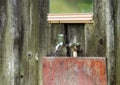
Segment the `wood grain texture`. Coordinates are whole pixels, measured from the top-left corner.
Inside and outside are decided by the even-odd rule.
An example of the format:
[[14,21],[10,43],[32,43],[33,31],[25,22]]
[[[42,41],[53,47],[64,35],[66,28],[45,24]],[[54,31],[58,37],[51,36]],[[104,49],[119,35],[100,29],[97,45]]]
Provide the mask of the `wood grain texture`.
[[104,0],[98,1],[99,0],[94,0],[94,13],[93,17],[94,21],[95,29],[93,32],[94,34],[94,38],[93,38],[95,43],[93,49],[96,49],[94,51],[96,52],[94,56],[105,56],[106,52],[106,23],[105,10],[104,12],[105,7],[104,9],[105,3],[104,4],[105,1]]
[[113,8],[114,8],[113,1],[111,0],[106,0],[105,6],[106,10],[105,9],[106,17],[106,49],[107,63],[108,78],[108,85],[116,85],[115,74],[115,64],[116,60],[115,51],[115,34],[114,30],[115,31],[114,22],[113,18],[114,20],[114,15],[112,7]]
[[85,24],[84,31],[85,29],[85,56],[90,57],[88,56],[93,56],[97,55],[96,50],[95,52],[96,48],[95,35],[95,31],[96,27],[95,29],[94,24]]
[[20,52],[19,54],[20,49],[19,46],[21,42],[20,41],[20,36],[21,28],[19,26],[20,21],[18,20],[20,15],[20,4],[17,4],[21,1],[13,0],[1,0],[0,3],[0,85],[18,85],[19,83],[19,62]]
[[113,1],[111,0],[105,0],[107,1],[103,0],[99,1],[100,0],[94,0],[94,15],[95,29],[96,31],[95,32],[97,37],[96,40],[98,43],[96,47],[98,48],[96,50],[98,55],[96,56],[106,56],[107,58],[107,63],[108,79],[108,85],[115,85],[115,46],[114,41],[115,43],[114,37],[115,37],[114,33],[115,35],[114,30],[115,30],[114,25],[114,20],[113,5]]
[[52,57],[50,58],[43,58],[43,73],[44,77],[43,80],[44,78],[43,82],[44,81],[43,85],[107,85],[106,67],[106,62],[105,58],[87,58],[89,57],[85,58],[87,57],[81,58],[71,58],[65,57],[61,58],[57,57],[58,58]]
[[[45,55],[46,54],[45,52],[47,51],[44,51],[47,47],[46,43],[47,39],[45,35],[47,34],[47,17],[48,9],[47,7],[49,6],[47,0],[1,0],[0,3],[0,85],[42,85],[42,74],[40,70],[39,69],[42,69],[41,62],[43,54]],[[39,66],[38,64],[39,61]],[[40,79],[39,81],[37,80]],[[38,83],[40,82],[41,84]]]
[[62,34],[64,39],[63,43],[64,42],[65,44],[65,35],[66,37],[65,31],[64,24],[49,24],[49,29],[48,27],[49,32],[48,41],[49,45],[48,43],[48,51],[47,55],[50,56],[66,56],[66,51],[63,51],[59,53],[60,52],[55,53],[56,48],[59,36],[60,35]]
[[43,80],[42,76],[43,78],[42,69],[42,60],[43,56],[47,55],[48,45],[49,42],[47,40],[49,39],[49,35],[48,31],[49,33],[48,28],[47,18],[47,14],[49,11],[49,0],[38,0],[39,2],[38,1],[39,4],[39,8],[38,6],[39,10],[39,14],[38,12],[39,16],[39,21],[40,19],[39,24],[40,25],[38,33],[39,33],[38,36],[39,34],[38,40],[39,38],[39,44],[38,47],[39,51],[38,55],[39,53],[38,62],[38,75],[37,73],[38,77],[38,81],[39,79],[38,84],[39,85],[43,85]]
[[[84,29],[84,24],[66,24],[68,25],[67,28],[67,32],[68,44],[78,44],[76,43],[81,44],[78,46],[77,53],[80,58],[81,57],[85,55],[85,42]],[[72,57],[73,56],[72,49],[71,47],[70,52],[70,56]]]
[[115,18],[115,41],[116,55],[116,85],[119,85],[120,83],[120,11],[119,6],[120,8],[120,4],[119,0],[115,0],[114,2],[114,6]]
[[39,49],[39,29],[40,25],[39,24],[40,20],[39,15],[39,0],[28,0],[30,1],[26,0],[23,0],[22,3],[22,20],[23,24],[22,22],[23,34],[23,44],[22,51],[21,62],[20,67],[21,65],[20,71],[20,75],[21,77],[20,81],[20,85],[38,85],[38,65]]

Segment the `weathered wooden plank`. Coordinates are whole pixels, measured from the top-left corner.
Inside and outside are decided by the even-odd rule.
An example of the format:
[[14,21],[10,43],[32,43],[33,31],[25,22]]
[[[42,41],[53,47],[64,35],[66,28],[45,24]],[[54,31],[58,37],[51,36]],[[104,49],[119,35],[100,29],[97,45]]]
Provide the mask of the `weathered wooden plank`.
[[97,55],[96,50],[95,52],[96,48],[95,37],[95,31],[96,27],[95,29],[94,24],[85,24],[85,30],[84,28],[85,32],[85,56],[89,56],[87,57],[92,56],[93,56]]
[[95,29],[94,32],[94,38],[93,38],[95,43],[93,47],[95,50],[94,50],[96,53],[97,54],[93,56],[105,56],[106,50],[106,25],[105,18],[106,20],[105,13],[104,9],[106,8],[104,8],[105,4],[104,2],[106,2],[104,0],[98,1],[99,0],[94,0],[94,16],[93,14],[94,20]]
[[21,79],[20,85],[38,85],[38,65],[39,49],[39,30],[40,26],[39,24],[40,20],[39,13],[40,12],[39,7],[40,5],[39,0],[28,0],[30,1],[26,0],[23,0],[22,3],[23,3],[22,6],[22,18],[23,36],[24,34],[23,39],[24,43],[23,41],[22,55],[21,62],[21,67],[20,71]]
[[87,14],[83,13],[78,13],[80,14],[48,14],[48,20],[47,18],[48,23],[93,23],[93,19],[92,14],[85,13]]
[[47,47],[49,42],[46,41],[50,38],[48,38],[49,36],[48,29],[47,18],[47,14],[49,11],[49,0],[38,0],[39,2],[38,1],[39,5],[39,14],[38,12],[39,16],[39,21],[40,19],[39,23],[40,27],[39,28],[39,32],[38,30],[39,34],[39,44],[37,48],[39,49],[39,51],[38,55],[39,53],[38,57],[39,55],[38,62],[38,78],[39,82],[38,80],[38,85],[43,85],[43,80],[42,76],[43,78],[42,69],[42,60],[43,56],[47,55],[47,53],[48,47]]
[[19,85],[19,61],[20,53],[20,49],[19,45],[21,44],[20,38],[21,28],[19,27],[20,25],[20,20],[18,20],[20,15],[20,4],[17,4],[21,2],[20,1],[14,0],[1,0],[0,3],[0,85]]
[[66,56],[67,54],[65,49],[67,48],[65,47],[63,47],[63,49],[60,49],[63,51],[59,52],[55,52],[57,49],[56,48],[58,44],[58,40],[60,35],[62,34],[63,36],[63,40],[64,38],[63,43],[65,43],[65,35],[66,37],[65,31],[64,24],[49,24],[49,29],[48,27],[49,31],[49,36],[48,37],[49,43],[48,48],[49,48],[48,52],[48,56]]
[[111,0],[106,0],[105,6],[106,10],[105,8],[106,13],[105,11],[106,15],[106,49],[107,63],[108,78],[108,85],[116,85],[115,74],[115,62],[116,62],[115,58],[116,60],[115,55],[115,42],[114,44],[115,40],[115,35],[114,30],[115,32],[114,23],[114,18],[113,13],[114,15],[113,11],[112,7],[113,9],[113,1]]
[[115,49],[116,53],[116,85],[119,85],[120,83],[120,23],[119,25],[120,21],[120,11],[119,6],[120,8],[120,4],[119,0],[116,0],[114,1],[115,3],[114,7],[115,5],[114,9],[115,13],[115,45],[116,51]]
[[[38,85],[38,77],[39,79],[38,73],[42,76],[38,71],[38,57],[41,55],[42,57],[43,50],[46,50],[43,47],[41,51],[39,42],[42,42],[42,47],[43,46],[45,46],[45,44],[43,44],[44,41],[40,41],[41,35],[43,40],[44,38],[48,39],[45,37],[43,37],[45,33],[44,30],[42,31],[43,28],[46,27],[47,23],[47,12],[44,10],[47,10],[47,6],[45,0],[25,0],[20,1],[16,0],[1,0],[0,3],[0,85]],[[43,3],[45,6],[45,8],[43,8]],[[42,34],[39,34],[40,30]],[[43,79],[40,79],[40,83],[42,80]],[[42,60],[41,58],[40,62]],[[40,8],[41,6],[41,10]]]
[[[67,44],[71,45],[70,50],[69,48],[70,53],[69,51],[70,54],[68,55],[73,56],[72,49],[73,51],[74,47],[73,45],[76,45],[77,47],[77,50],[78,56],[84,56],[85,54],[85,41],[84,36],[85,38],[84,33],[84,24],[67,24],[67,29],[66,27],[67,31],[67,36],[68,40],[67,38],[68,42]],[[78,45],[79,46],[77,46],[77,45]]]
[[113,4],[112,0],[103,0],[97,1],[99,0],[94,0],[94,15],[95,27],[96,31],[94,32],[98,33],[96,35],[98,38],[95,40],[98,42],[96,52],[97,50],[98,56],[102,56],[106,55],[107,59],[107,63],[108,79],[108,85],[115,85],[115,49],[114,44],[115,46],[114,41],[114,26],[113,11]]
[[23,35],[22,38],[24,42],[23,42],[22,46],[23,45],[22,49],[22,53],[20,54],[22,54],[20,60],[21,58],[20,63],[21,63],[20,66],[20,85],[26,85],[24,84],[28,85],[30,79],[29,78],[29,59],[27,57],[27,53],[28,47],[26,42],[28,39],[27,40],[28,36],[27,37],[28,33],[27,31],[29,31],[30,25],[30,11],[29,7],[31,7],[29,5],[30,1],[25,0],[21,2],[23,3],[22,6],[22,23],[23,21],[22,25],[23,33],[22,31]]
[[[6,4],[7,3],[3,2],[3,0],[2,0],[0,4],[0,81],[2,85],[2,81],[3,73],[1,72],[3,72],[2,68],[3,70],[2,66],[2,62],[3,56],[2,57],[3,53],[2,47],[3,45],[2,46],[3,40],[3,30],[5,27],[4,23],[5,25],[6,16],[6,9],[5,11]],[[2,18],[3,17],[5,18]]]
[[107,85],[106,67],[106,62],[105,58],[93,58],[93,57],[91,58],[89,57],[85,58],[87,57],[81,58],[74,58],[70,57],[72,58],[66,57],[62,58],[58,57],[57,58],[53,57],[50,58],[46,57],[48,58],[43,58],[43,72],[44,78],[43,76],[44,81],[43,85]]
[[[47,52],[42,50],[44,50],[48,47],[46,46],[48,45],[44,44],[44,40],[46,43],[47,39],[46,37],[47,31],[46,33],[47,26],[46,28],[47,22],[48,4],[48,0],[24,0],[1,0],[0,3],[0,85],[38,85],[39,82],[41,83],[39,85],[42,85],[42,75],[41,71],[39,70],[40,72],[38,72],[38,58],[40,55],[39,62],[40,60],[39,68],[42,69],[41,62],[42,58],[41,56]],[[40,80],[38,83],[38,79],[40,79]],[[40,77],[38,75],[39,73]],[[40,39],[41,37],[41,41]]]

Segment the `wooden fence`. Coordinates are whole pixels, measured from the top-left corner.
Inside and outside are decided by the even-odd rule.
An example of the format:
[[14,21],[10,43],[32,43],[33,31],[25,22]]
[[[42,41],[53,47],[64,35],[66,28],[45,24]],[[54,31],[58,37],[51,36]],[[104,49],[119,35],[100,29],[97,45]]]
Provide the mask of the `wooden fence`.
[[[66,21],[62,20],[57,20],[53,22],[56,18],[52,21],[52,20],[53,19],[49,17],[54,17],[54,15],[49,15],[48,20],[50,24],[47,23],[47,15],[49,7],[49,1],[47,0],[1,0],[0,3],[0,85],[43,85],[42,74],[42,62],[43,56],[50,55],[53,47],[53,51],[57,40],[58,34],[63,34],[64,36],[65,44],[67,45],[73,43],[74,41],[80,44],[80,48],[78,50],[78,56],[84,57],[83,56],[89,57],[91,56],[102,57],[106,57],[107,61],[107,75],[108,85],[119,85],[120,83],[120,23],[120,6],[119,0],[94,0],[93,21],[91,19],[91,14],[88,18],[87,16],[87,21],[85,20],[81,21],[83,18],[79,17],[80,21],[76,21],[77,20],[76,16],[80,16],[78,14],[72,17],[74,18],[71,19],[75,19],[72,23],[67,20]],[[66,52],[65,50],[63,55],[69,56],[72,56],[71,50],[68,47]],[[71,15],[67,16],[61,16],[66,18],[68,19]],[[58,17],[62,15],[57,16]]]

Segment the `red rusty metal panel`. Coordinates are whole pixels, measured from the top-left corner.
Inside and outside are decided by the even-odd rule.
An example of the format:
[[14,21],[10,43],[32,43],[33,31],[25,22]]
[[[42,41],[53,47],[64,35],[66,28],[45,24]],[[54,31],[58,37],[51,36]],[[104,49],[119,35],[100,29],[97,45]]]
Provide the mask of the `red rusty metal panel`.
[[72,57],[44,57],[43,60],[43,85],[107,85],[106,68],[106,62],[105,58],[89,57],[76,58]]

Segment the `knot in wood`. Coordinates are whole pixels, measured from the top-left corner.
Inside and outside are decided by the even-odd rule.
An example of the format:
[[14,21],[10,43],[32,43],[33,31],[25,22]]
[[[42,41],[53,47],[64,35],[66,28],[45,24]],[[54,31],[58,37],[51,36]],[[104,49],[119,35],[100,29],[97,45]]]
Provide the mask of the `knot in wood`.
[[27,56],[29,59],[32,55],[32,52],[30,50],[27,54]]

